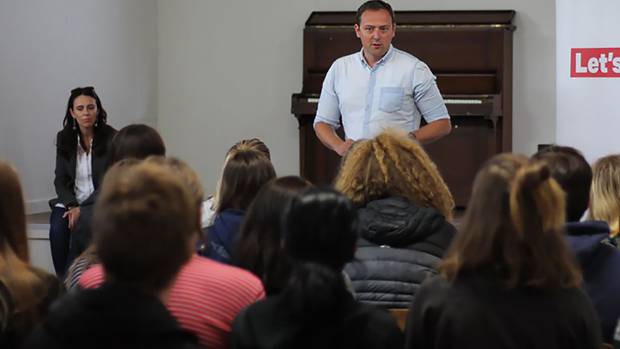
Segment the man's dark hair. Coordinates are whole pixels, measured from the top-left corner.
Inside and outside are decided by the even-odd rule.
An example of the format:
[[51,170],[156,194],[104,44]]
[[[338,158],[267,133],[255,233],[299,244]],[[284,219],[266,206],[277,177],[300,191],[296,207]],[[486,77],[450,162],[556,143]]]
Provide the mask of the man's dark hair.
[[575,221],[579,221],[588,206],[590,189],[592,180],[592,171],[590,166],[579,150],[571,147],[554,145],[543,149],[533,155],[533,159],[545,162],[549,168],[552,176],[560,185],[566,194],[566,218],[568,222]]
[[121,129],[113,138],[110,150],[110,164],[113,164],[123,159],[130,158],[135,158],[141,160],[153,155],[160,156],[165,156],[166,150],[163,140],[157,131],[151,127],[143,124],[131,124]]
[[356,15],[356,22],[359,26],[361,23],[361,17],[364,12],[368,10],[374,11],[381,10],[386,10],[390,15],[393,23],[395,23],[395,15],[393,10],[391,6],[387,3],[381,0],[369,0],[362,4],[358,9]]

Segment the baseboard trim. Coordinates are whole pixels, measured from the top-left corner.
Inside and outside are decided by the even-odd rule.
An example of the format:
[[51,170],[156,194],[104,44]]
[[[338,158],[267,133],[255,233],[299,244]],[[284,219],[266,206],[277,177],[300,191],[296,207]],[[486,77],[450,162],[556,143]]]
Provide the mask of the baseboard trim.
[[49,204],[48,203],[51,198],[47,198],[43,199],[39,199],[31,200],[26,201],[25,205],[26,213],[27,215],[48,212],[50,212]]

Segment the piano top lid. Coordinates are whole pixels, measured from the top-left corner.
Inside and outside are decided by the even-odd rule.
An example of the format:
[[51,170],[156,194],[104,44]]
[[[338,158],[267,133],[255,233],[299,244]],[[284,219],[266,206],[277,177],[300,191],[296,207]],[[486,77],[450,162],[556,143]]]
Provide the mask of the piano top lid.
[[[511,24],[516,12],[512,10],[468,10],[466,11],[395,11],[396,21],[397,25],[496,25],[507,26],[513,29],[516,27]],[[305,23],[305,27],[320,26],[336,26],[351,25],[355,24],[356,11],[333,11],[329,12],[321,11],[313,11]]]

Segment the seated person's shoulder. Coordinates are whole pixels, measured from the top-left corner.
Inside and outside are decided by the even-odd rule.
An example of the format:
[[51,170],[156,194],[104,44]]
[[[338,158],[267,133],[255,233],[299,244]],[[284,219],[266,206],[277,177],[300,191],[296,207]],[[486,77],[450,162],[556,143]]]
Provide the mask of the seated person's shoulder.
[[197,276],[202,276],[207,279],[218,279],[229,284],[242,284],[248,287],[261,288],[262,290],[262,283],[257,277],[248,271],[237,267],[218,262],[202,256],[195,256],[184,268],[182,272],[186,271]]
[[37,286],[34,290],[41,301],[40,305],[46,308],[56,299],[64,292],[64,286],[60,280],[54,275],[37,268],[32,268],[33,273],[38,277],[40,281]]
[[404,336],[402,330],[399,328],[395,318],[387,310],[378,308],[374,306],[360,303],[353,321],[358,322],[360,334],[363,338],[363,342],[367,348],[399,348],[404,346]]

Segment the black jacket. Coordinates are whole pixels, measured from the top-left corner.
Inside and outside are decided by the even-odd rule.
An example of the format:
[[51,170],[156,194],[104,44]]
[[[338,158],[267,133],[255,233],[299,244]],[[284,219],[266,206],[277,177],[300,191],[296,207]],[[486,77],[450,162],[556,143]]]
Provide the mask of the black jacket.
[[437,273],[436,267],[457,231],[436,209],[417,206],[400,197],[394,197],[370,202],[359,210],[361,239],[359,240],[354,262],[350,263],[344,269],[350,278],[358,301],[386,308],[408,308],[420,284],[428,277]]
[[7,286],[0,279],[0,348],[18,348],[23,339],[27,336],[37,323],[47,315],[50,304],[57,299],[63,291],[62,285],[56,277],[41,270],[33,268],[32,271],[40,281],[33,285],[32,291],[36,300],[31,309],[26,309],[16,306],[14,298],[11,294]]
[[[66,128],[57,133],[56,144],[56,159],[54,184],[57,198],[49,202],[51,207],[60,202],[67,207],[78,205],[74,190],[76,171],[76,160],[77,134],[69,128]],[[109,151],[112,139],[116,132],[116,130],[110,126],[105,124],[95,131],[92,147],[92,175],[94,188],[97,189],[107,167]]]
[[589,295],[600,319],[603,338],[605,342],[612,343],[614,331],[620,315],[620,251],[606,243],[609,233],[609,226],[603,221],[587,221],[585,222],[570,222],[565,225],[566,238],[580,265],[583,275],[585,292]]
[[525,287],[507,289],[499,278],[487,271],[479,270],[469,273],[462,273],[456,280],[449,282],[439,275],[424,283],[410,308],[406,326],[406,348],[461,349],[499,348],[520,349],[599,349],[601,344],[600,330],[595,312],[586,294],[580,289],[575,288],[557,289],[540,289]]
[[107,349],[114,348],[196,348],[196,340],[193,335],[181,329],[174,318],[157,298],[119,285],[106,284],[98,289],[80,290],[69,294],[53,305],[45,322],[34,330],[23,348],[103,348]]
[[312,319],[309,313],[299,314],[292,311],[290,304],[285,301],[285,297],[279,294],[253,304],[241,312],[234,321],[231,338],[231,349],[280,349],[289,348],[312,349],[317,348],[326,349],[330,348],[347,349],[402,349],[404,340],[403,334],[397,325],[394,318],[384,310],[355,302],[350,295],[339,303],[339,312],[332,308],[332,313],[326,315],[319,319]]

